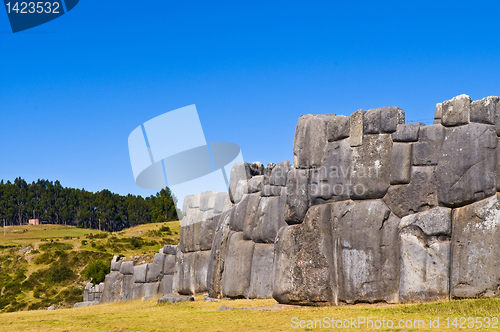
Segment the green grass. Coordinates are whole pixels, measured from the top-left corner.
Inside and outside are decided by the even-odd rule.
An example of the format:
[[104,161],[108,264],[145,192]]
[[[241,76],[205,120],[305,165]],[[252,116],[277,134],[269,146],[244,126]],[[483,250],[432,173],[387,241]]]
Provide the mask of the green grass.
[[[263,331],[271,331],[312,330],[305,328],[292,329],[292,320],[295,316],[299,320],[308,321],[321,320],[326,317],[342,320],[361,317],[367,317],[373,320],[391,320],[397,323],[401,320],[407,321],[424,320],[425,328],[407,328],[379,329],[362,327],[341,329],[345,331],[464,331],[454,327],[446,328],[445,317],[486,317],[499,316],[500,299],[468,300],[410,305],[364,305],[329,307],[297,307],[289,306],[284,309],[263,311],[216,311],[222,305],[243,308],[252,308],[265,307],[270,310],[277,302],[273,300],[243,300],[212,302],[203,302],[203,297],[197,297],[195,302],[157,305],[154,300],[144,302],[135,301],[101,305],[93,307],[47,311],[20,312],[0,314],[0,325],[13,332],[18,331]],[[429,317],[433,319],[440,318],[440,329],[428,328]],[[484,331],[499,330],[497,329],[469,329],[464,330]]]

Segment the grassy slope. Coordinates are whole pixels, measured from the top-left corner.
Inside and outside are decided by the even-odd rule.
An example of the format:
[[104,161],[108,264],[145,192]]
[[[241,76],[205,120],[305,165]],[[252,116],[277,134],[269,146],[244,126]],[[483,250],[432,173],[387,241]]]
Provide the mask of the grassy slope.
[[[303,320],[321,319],[325,317],[334,317],[341,320],[360,317],[368,317],[373,320],[389,319],[397,323],[400,320],[424,320],[426,327],[417,329],[413,328],[405,329],[395,328],[378,330],[405,331],[456,331],[465,329],[446,328],[444,318],[449,317],[471,317],[500,316],[500,299],[476,300],[469,300],[411,305],[364,305],[314,308],[310,307],[295,307],[272,311],[216,311],[222,305],[234,307],[255,307],[272,306],[277,303],[273,300],[246,300],[222,301],[215,303],[203,302],[202,297],[197,297],[195,302],[157,305],[154,300],[144,302],[136,301],[102,305],[93,307],[47,311],[37,311],[0,314],[0,325],[13,332],[18,331],[251,331],[255,330],[278,331],[298,330],[291,328],[291,318],[296,317]],[[435,318],[440,317],[440,329],[430,329],[428,325],[429,317]],[[368,331],[376,329],[361,328],[341,329],[345,331]],[[498,329],[483,329],[475,329],[475,331],[493,331]]]

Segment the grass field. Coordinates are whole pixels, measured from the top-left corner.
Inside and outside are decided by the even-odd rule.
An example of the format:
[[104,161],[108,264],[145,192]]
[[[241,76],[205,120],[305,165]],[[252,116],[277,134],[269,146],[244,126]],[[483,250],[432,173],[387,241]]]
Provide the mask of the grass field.
[[[453,317],[500,317],[500,299],[470,300],[410,305],[363,305],[332,307],[286,307],[282,309],[274,309],[277,303],[273,300],[242,300],[211,302],[204,302],[201,296],[194,302],[157,305],[155,300],[126,302],[82,308],[53,310],[54,311],[41,310],[0,314],[0,330],[15,332],[16,331],[280,331],[303,330],[328,330],[332,328],[319,328],[318,321],[315,328],[307,328],[307,321],[321,320],[325,317],[336,320],[357,320],[364,317],[375,322],[385,320],[386,324],[391,320],[395,326],[391,328],[366,328],[366,324],[360,325],[356,328],[336,329],[344,331],[462,331],[466,330],[481,331],[499,331],[499,324],[494,328],[468,328],[467,323],[461,329],[459,319],[457,327],[453,326]],[[234,308],[264,308],[268,310],[258,311],[241,310],[235,311],[216,311],[222,304]],[[397,324],[401,321],[406,324],[422,321],[419,328],[409,327],[398,328]],[[430,328],[429,323],[430,318],[435,322],[439,316],[439,327]],[[302,319],[304,328],[294,327],[299,324]],[[449,329],[446,322],[447,317],[451,318]]]

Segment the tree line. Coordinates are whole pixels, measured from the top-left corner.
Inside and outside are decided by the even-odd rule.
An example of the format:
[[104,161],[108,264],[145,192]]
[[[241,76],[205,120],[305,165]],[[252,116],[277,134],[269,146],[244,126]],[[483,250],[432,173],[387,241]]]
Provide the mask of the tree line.
[[18,225],[27,224],[29,219],[35,218],[48,223],[57,224],[71,225],[110,231],[116,231],[139,224],[170,221],[178,219],[176,211],[177,199],[167,186],[156,194],[145,198],[129,194],[125,196],[112,193],[106,189],[95,193],[80,189],[64,187],[57,181],[39,180],[30,184],[20,177],[15,179],[13,183],[0,181],[0,222],[10,225]]

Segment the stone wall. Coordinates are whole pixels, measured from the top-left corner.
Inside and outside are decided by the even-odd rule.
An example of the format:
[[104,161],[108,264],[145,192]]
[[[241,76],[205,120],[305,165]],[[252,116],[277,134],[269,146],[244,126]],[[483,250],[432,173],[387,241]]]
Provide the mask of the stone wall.
[[[207,292],[211,297],[250,298],[274,298],[281,303],[312,305],[367,302],[402,303],[500,295],[500,207],[500,162],[498,144],[500,133],[500,99],[496,96],[473,101],[465,94],[436,105],[435,124],[405,123],[404,111],[394,106],[358,111],[348,116],[329,114],[300,116],[295,134],[292,166],[289,161],[264,166],[259,162],[235,164],[231,172],[229,194],[206,192],[186,198],[183,209],[186,215],[181,224],[181,239],[175,254],[175,268],[168,287],[157,286],[157,293],[197,294]],[[123,273],[115,268],[106,279],[100,302],[108,301],[115,288],[123,291],[112,300],[138,298],[123,295],[128,284]],[[142,283],[148,283],[147,271],[156,269],[134,266],[145,273]],[[163,270],[153,274],[159,278],[169,275]]]

